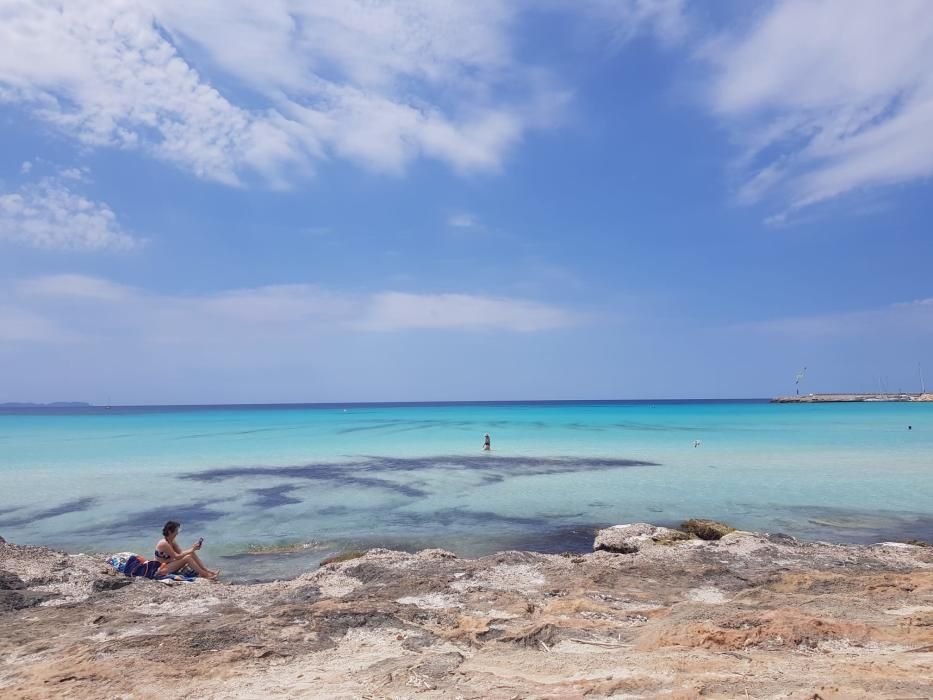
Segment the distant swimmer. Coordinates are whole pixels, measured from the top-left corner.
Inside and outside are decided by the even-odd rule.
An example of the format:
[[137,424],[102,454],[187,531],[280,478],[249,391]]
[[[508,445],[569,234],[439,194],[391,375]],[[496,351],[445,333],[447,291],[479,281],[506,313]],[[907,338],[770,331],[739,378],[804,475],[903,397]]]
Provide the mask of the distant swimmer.
[[699,447],[702,443],[700,440],[694,440],[693,445],[694,449],[695,448]]
[[483,450],[486,451],[490,451],[491,449],[491,441],[489,433],[485,433],[484,438],[484,443]]
[[908,430],[912,430],[912,425],[908,425]]

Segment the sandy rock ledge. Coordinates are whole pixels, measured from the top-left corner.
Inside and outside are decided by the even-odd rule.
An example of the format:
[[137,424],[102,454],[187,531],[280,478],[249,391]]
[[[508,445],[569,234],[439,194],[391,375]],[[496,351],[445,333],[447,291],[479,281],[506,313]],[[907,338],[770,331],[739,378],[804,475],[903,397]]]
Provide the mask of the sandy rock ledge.
[[4,698],[115,697],[164,698],[169,686],[173,697],[482,698],[929,698],[933,673],[933,549],[908,545],[847,546],[799,542],[786,536],[733,532],[718,540],[682,539],[663,528],[637,523],[600,531],[593,554],[562,556],[510,551],[469,561],[437,549],[411,554],[380,549],[305,574],[291,581],[246,585],[200,583],[175,586],[106,576],[98,559],[0,542],[0,695]]

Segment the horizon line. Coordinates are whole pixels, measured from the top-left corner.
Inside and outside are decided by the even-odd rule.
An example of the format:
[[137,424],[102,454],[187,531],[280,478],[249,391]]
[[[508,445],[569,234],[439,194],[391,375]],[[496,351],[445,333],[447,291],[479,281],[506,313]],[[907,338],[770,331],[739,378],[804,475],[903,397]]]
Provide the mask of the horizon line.
[[102,409],[115,408],[207,408],[280,407],[305,407],[394,406],[491,405],[557,404],[575,403],[580,404],[651,403],[706,402],[760,402],[771,401],[773,397],[739,397],[717,398],[689,397],[691,398],[605,399],[520,399],[470,400],[370,401],[286,402],[189,403],[116,404],[96,404],[80,401],[64,401],[42,402],[14,401],[0,403],[0,408]]

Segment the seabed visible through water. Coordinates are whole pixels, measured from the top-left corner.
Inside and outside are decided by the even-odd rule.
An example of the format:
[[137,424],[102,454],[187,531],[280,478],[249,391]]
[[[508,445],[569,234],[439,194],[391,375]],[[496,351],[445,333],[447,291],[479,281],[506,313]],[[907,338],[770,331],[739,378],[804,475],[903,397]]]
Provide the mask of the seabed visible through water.
[[[236,576],[259,579],[289,576],[313,566],[334,551],[382,546],[410,549],[441,547],[469,556],[511,548],[555,552],[589,550],[595,527],[638,520],[670,525],[693,516],[717,518],[743,529],[782,532],[803,538],[855,542],[933,537],[933,403],[882,403],[803,405],[716,401],[712,402],[559,402],[549,403],[141,408],[0,411],[0,533],[9,541],[48,545],[74,551],[150,551],[165,519],[183,522],[182,542],[205,537],[205,555]],[[493,452],[482,452],[483,433],[491,433]]]

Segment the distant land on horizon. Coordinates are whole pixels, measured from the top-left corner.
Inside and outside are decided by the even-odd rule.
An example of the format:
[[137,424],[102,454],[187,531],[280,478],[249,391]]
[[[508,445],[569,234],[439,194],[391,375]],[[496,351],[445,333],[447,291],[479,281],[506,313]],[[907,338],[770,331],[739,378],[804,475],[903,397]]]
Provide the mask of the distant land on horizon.
[[[726,398],[662,398],[640,399],[523,399],[467,400],[383,401],[222,403],[144,404],[121,404],[112,406],[118,409],[176,409],[266,407],[293,408],[376,407],[454,406],[461,405],[493,406],[498,405],[556,404],[681,403],[822,403],[873,402],[933,402],[933,393],[835,393],[810,393],[791,396]],[[111,408],[110,404],[106,406],[81,401],[19,402],[0,402],[1,409],[28,409]]]
[[286,408],[331,408],[368,407],[469,406],[523,405],[602,404],[635,403],[633,404],[710,402],[715,403],[764,403],[774,400],[764,397],[744,398],[662,398],[640,399],[523,399],[387,401],[308,402],[211,403],[147,404],[98,404],[77,401],[35,402],[0,402],[0,409],[106,409],[162,409],[247,408],[251,407]]
[[67,408],[92,407],[92,404],[85,402],[76,402],[59,401],[55,402],[44,403],[26,402],[8,402],[0,403],[0,407],[7,408]]
[[532,404],[549,405],[572,404],[608,404],[629,403],[640,404],[663,403],[766,403],[775,399],[763,397],[701,398],[686,398],[614,399],[592,398],[570,399],[472,399],[400,401],[292,402],[220,403],[190,403],[168,404],[155,403],[102,405],[85,402],[1,402],[0,408],[35,408],[158,409],[243,408],[256,407],[283,408],[386,407],[451,406],[466,406],[527,405]]

